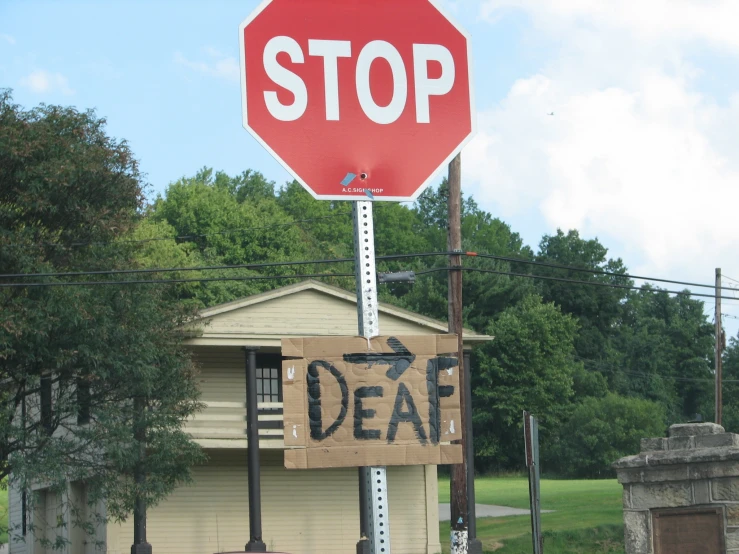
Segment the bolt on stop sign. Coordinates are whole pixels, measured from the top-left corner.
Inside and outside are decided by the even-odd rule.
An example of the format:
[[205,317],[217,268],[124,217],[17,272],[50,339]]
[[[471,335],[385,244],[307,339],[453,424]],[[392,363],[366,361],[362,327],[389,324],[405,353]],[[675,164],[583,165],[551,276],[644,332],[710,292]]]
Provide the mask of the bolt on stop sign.
[[317,199],[413,201],[437,174],[475,134],[469,37],[443,13],[435,0],[266,0],[240,25],[240,39],[243,121],[245,128]]

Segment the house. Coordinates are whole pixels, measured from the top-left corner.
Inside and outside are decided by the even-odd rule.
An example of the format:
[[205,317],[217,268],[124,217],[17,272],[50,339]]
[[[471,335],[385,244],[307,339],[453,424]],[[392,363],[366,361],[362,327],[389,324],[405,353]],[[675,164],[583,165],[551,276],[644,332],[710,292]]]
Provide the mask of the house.
[[[354,468],[322,470],[286,470],[283,466],[284,441],[282,425],[281,338],[323,335],[352,336],[357,334],[357,310],[355,294],[315,281],[307,281],[204,310],[200,313],[207,323],[202,334],[187,341],[201,370],[202,400],[208,407],[188,423],[187,429],[208,454],[209,462],[194,469],[194,484],[180,488],[159,505],[149,510],[147,536],[156,554],[205,554],[241,550],[249,539],[245,407],[245,347],[260,347],[257,355],[263,539],[269,549],[294,554],[346,554],[354,551],[359,535],[358,471]],[[395,554],[434,554],[441,551],[438,529],[437,466],[388,467],[391,548]],[[424,335],[445,333],[448,325],[387,304],[380,304],[380,329],[383,335]],[[132,520],[99,526],[95,539],[104,543],[108,554],[129,554],[133,538]],[[39,488],[34,514],[27,514],[40,536],[46,522],[61,518],[54,493]],[[91,554],[96,551],[93,539],[72,525],[67,525],[68,554]],[[22,496],[10,489],[10,524],[16,534],[24,530]],[[28,530],[25,543],[16,543],[11,535],[10,554],[48,554]],[[72,483],[68,489],[69,499],[84,506],[84,484]],[[491,338],[465,330],[464,339],[467,348]]]

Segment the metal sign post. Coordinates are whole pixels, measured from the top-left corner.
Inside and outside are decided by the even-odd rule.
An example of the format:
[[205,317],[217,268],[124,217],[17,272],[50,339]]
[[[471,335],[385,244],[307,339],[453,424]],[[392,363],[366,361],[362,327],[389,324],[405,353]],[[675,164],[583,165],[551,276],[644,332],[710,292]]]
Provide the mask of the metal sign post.
[[[360,335],[369,338],[379,335],[379,319],[373,219],[373,203],[368,201],[356,201],[353,208],[355,262],[358,320],[358,331]],[[385,467],[368,467],[359,469],[360,509],[360,532],[362,536],[357,549],[361,553],[362,543],[369,539],[371,554],[387,554],[391,553],[390,544],[389,521],[387,490],[387,473]]]
[[538,421],[528,412],[524,411],[524,427],[526,458],[526,463],[529,475],[529,486],[532,532],[533,554],[543,554],[543,541],[541,525],[540,494],[539,446],[538,431]]

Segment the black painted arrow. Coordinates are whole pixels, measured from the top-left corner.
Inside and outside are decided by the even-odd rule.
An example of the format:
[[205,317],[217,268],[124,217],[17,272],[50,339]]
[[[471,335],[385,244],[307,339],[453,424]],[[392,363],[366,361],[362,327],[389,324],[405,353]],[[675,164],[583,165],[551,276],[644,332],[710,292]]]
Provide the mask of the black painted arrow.
[[376,364],[383,365],[391,365],[385,375],[393,380],[399,379],[415,360],[416,355],[411,353],[396,337],[388,337],[387,344],[395,353],[369,353],[343,354],[343,361],[354,364],[367,364],[369,368]]

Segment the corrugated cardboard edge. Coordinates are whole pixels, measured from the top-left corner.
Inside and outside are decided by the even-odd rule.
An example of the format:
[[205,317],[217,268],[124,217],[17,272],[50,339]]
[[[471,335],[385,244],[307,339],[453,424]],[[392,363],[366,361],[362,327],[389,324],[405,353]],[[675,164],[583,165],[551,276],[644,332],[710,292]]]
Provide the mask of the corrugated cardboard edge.
[[368,341],[365,337],[355,336],[288,337],[281,339],[282,356],[287,357],[302,358],[300,357],[321,358],[327,357],[339,358],[345,353],[367,352],[390,353],[394,351],[387,343],[387,339],[391,336],[395,337],[408,347],[411,352],[419,356],[430,356],[444,354],[457,354],[457,335],[439,334],[436,335],[384,335],[372,338]]
[[458,353],[458,336],[455,334],[440,335],[436,335],[436,354],[453,354],[456,356]]
[[305,339],[301,338],[281,338],[281,351],[283,357],[303,358],[303,344]]
[[457,444],[444,444],[435,447],[416,445],[390,445],[363,447],[339,447],[295,449],[286,450],[284,454],[284,468],[289,469],[307,469],[376,466],[439,465],[454,464],[462,464],[462,446]]
[[[307,442],[306,429],[308,425],[306,399],[304,394],[305,386],[304,380],[306,368],[304,359],[284,359],[282,365],[283,401],[283,418],[284,440],[286,446],[304,446]],[[289,379],[288,371],[292,369],[294,373],[293,379]]]

